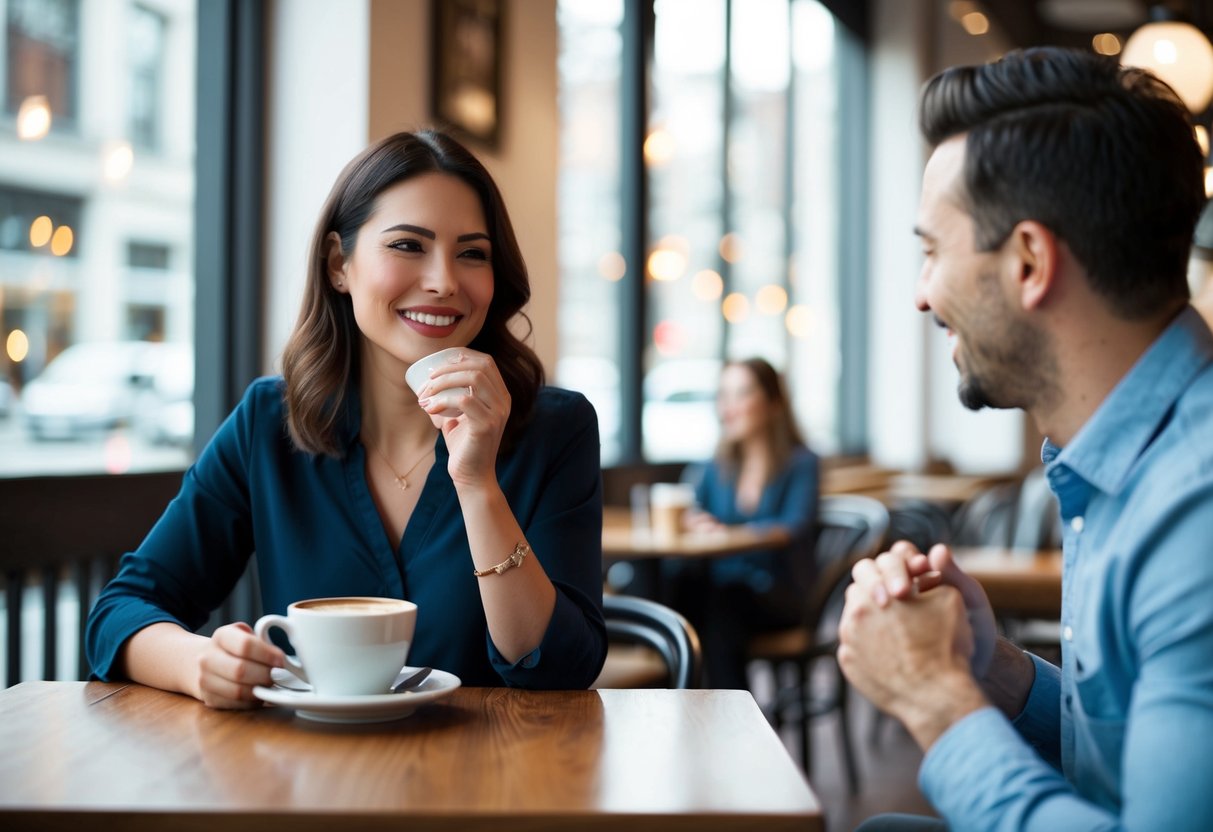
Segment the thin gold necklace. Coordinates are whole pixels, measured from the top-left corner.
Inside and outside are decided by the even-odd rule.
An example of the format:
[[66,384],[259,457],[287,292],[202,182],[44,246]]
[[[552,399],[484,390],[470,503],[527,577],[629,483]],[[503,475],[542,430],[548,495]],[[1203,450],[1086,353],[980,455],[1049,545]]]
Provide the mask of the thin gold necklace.
[[371,441],[370,444],[383,460],[393,475],[397,487],[402,491],[407,491],[409,487],[407,476],[413,472],[421,463],[432,454],[434,449],[431,447],[406,470],[404,474],[398,474],[388,458],[379,447],[377,442]]

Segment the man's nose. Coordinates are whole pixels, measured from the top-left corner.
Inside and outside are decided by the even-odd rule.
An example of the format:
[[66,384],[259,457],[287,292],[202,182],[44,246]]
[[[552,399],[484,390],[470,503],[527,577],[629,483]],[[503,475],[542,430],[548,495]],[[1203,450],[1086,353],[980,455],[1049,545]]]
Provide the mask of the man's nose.
[[931,308],[927,297],[928,279],[925,273],[920,276],[915,288],[914,301],[916,308],[921,312],[927,312]]

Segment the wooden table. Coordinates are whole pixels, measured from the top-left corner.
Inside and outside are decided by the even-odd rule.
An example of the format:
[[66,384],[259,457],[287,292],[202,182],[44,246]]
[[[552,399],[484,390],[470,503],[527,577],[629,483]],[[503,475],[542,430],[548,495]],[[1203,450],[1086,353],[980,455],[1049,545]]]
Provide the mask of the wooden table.
[[633,529],[629,510],[608,507],[604,512],[603,535],[603,557],[605,561],[636,560],[663,558],[686,558],[691,559],[719,557],[785,546],[791,541],[787,532],[779,529],[757,530],[742,526],[733,526],[717,531],[684,533],[674,538],[661,538],[646,530]]
[[1047,550],[1039,551],[1007,549],[996,547],[959,547],[953,550],[958,564],[981,583],[996,613],[1000,615],[1014,615],[1055,619],[1060,618],[1062,591],[1062,550]]
[[891,503],[901,500],[919,500],[953,506],[963,503],[990,488],[1011,481],[1014,476],[997,474],[987,475],[899,473],[890,478],[882,495],[884,500]]
[[223,832],[405,830],[629,830],[822,830],[821,805],[748,693],[739,691],[645,690],[535,692],[498,688],[463,688],[398,722],[338,727],[297,719],[290,710],[214,711],[186,697],[131,684],[28,682],[0,692],[0,828],[152,830]]
[[894,470],[870,464],[855,464],[842,466],[823,468],[821,476],[821,494],[864,494],[883,493],[891,479],[900,473]]

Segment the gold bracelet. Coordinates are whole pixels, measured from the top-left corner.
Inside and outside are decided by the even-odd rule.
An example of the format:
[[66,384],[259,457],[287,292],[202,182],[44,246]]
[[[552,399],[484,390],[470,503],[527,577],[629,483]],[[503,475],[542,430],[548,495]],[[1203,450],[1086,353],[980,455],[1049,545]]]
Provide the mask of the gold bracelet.
[[525,540],[517,544],[511,554],[507,559],[496,565],[483,570],[474,570],[473,574],[477,577],[483,577],[494,573],[499,575],[510,569],[521,565],[525,557],[531,552],[531,548]]

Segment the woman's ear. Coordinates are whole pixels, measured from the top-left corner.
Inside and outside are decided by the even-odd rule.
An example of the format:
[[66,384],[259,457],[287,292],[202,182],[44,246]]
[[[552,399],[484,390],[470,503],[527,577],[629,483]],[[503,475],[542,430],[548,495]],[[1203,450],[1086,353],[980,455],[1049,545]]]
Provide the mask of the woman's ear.
[[330,232],[325,239],[325,251],[324,256],[326,268],[330,283],[335,290],[345,294],[348,290],[346,284],[346,259],[342,250],[340,236],[335,232]]
[[1058,239],[1050,229],[1036,221],[1026,220],[1017,224],[1012,232],[1010,252],[1013,260],[1020,306],[1025,310],[1040,308],[1055,285],[1059,263]]

